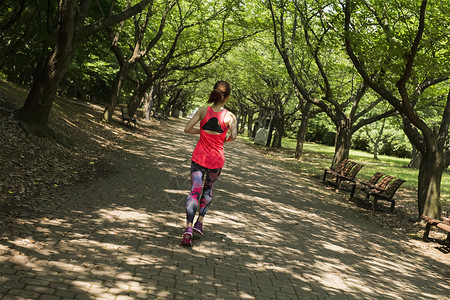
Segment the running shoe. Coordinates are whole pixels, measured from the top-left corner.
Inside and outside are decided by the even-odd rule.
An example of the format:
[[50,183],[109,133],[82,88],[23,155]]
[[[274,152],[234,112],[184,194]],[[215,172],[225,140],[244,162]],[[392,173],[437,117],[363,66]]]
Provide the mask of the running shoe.
[[187,227],[185,231],[182,236],[182,238],[181,245],[190,247],[191,245],[192,247],[193,231],[192,227]]
[[203,235],[203,223],[201,223],[201,222],[197,220],[195,224],[194,223],[193,231],[201,235]]

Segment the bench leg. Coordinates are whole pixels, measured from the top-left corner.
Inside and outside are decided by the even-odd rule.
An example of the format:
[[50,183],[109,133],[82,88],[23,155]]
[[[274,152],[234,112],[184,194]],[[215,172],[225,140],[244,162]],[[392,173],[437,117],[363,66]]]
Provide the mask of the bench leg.
[[349,200],[352,200],[353,199],[356,188],[356,182],[352,187],[350,195]]
[[390,212],[393,213],[395,205],[395,200],[391,200],[391,203]]
[[322,183],[325,183],[326,175],[327,175],[327,171],[325,169],[322,181]]
[[338,178],[337,177],[336,184],[336,192],[338,192],[341,188],[341,183],[342,181]]
[[429,233],[432,225],[429,223],[427,223],[425,228],[423,238],[424,240],[428,240]]
[[[372,210],[375,212],[376,211],[377,199],[376,197],[373,197],[372,206]],[[369,198],[368,196],[367,198]]]

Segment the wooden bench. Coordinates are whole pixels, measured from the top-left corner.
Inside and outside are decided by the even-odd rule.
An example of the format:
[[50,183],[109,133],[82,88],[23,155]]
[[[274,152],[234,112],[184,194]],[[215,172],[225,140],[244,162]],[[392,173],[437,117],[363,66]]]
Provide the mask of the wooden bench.
[[123,124],[131,125],[131,122],[136,128],[136,119],[133,117],[127,116],[126,117],[123,109],[121,106],[120,110],[121,108],[121,119]]
[[434,226],[447,232],[447,237],[446,241],[450,243],[450,218],[441,218],[441,220],[434,219],[426,216],[422,216],[421,218],[425,221],[426,221],[426,225],[423,237],[424,240],[428,240],[429,233],[432,226]]
[[347,159],[345,159],[340,163],[333,169],[324,169],[324,173],[322,181],[323,183],[327,183],[327,176],[331,176],[334,180],[333,185],[335,185],[338,191],[340,190],[343,182],[346,182],[352,184],[354,183],[354,180],[357,174],[364,166],[364,165],[355,162]]
[[386,188],[382,189],[374,188],[376,189],[371,189],[368,194],[368,199],[371,195],[373,197],[372,208],[374,212],[376,209],[377,201],[380,200],[385,200],[391,202],[390,211],[393,212],[395,207],[395,201],[393,198],[396,192],[401,185],[406,181],[398,178],[394,178],[396,179],[391,180],[387,186]]
[[343,182],[353,185],[355,181],[355,178],[358,173],[364,166],[363,164],[355,163],[353,167],[349,170],[348,171],[343,173],[344,174],[337,175],[337,189],[341,190],[342,184]]
[[362,181],[357,182],[353,185],[349,199],[350,201],[354,196],[356,190],[362,191],[366,196],[366,200],[370,200],[369,199],[371,195],[373,197],[372,208],[375,212],[378,200],[385,200],[391,202],[390,212],[393,212],[395,205],[395,201],[393,198],[396,192],[401,185],[407,181],[388,175],[386,175],[380,172],[376,172],[368,182]]
[[323,183],[326,183],[326,178],[328,174],[332,175],[340,173],[342,173],[344,169],[347,165],[349,163],[349,159],[345,159],[343,160],[333,168],[327,169],[322,169],[324,170],[324,174],[322,180]]
[[[366,194],[366,198],[368,198],[370,194],[368,194],[370,190],[375,188],[384,189],[394,177],[385,174],[380,172],[376,172],[368,181],[358,181],[353,184],[350,195],[349,200],[353,198],[356,191],[356,190],[360,190]],[[383,177],[382,181],[380,179]]]

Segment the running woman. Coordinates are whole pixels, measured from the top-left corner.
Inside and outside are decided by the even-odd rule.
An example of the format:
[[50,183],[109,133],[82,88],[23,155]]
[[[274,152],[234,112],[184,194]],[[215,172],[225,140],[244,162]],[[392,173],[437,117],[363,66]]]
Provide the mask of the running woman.
[[[200,138],[193,153],[190,172],[191,172],[191,192],[187,199],[186,205],[187,225],[182,237],[181,245],[192,246],[193,233],[203,234],[203,220],[207,210],[212,200],[212,196],[213,186],[220,174],[225,161],[223,142],[230,142],[235,140],[237,136],[237,123],[235,115],[224,108],[224,106],[230,96],[231,88],[230,84],[225,81],[217,81],[210,95],[208,102],[213,105],[200,108],[186,125],[184,132],[191,134],[200,134]],[[198,208],[199,210],[199,215],[194,225],[193,223]],[[200,121],[200,128],[193,128]]]

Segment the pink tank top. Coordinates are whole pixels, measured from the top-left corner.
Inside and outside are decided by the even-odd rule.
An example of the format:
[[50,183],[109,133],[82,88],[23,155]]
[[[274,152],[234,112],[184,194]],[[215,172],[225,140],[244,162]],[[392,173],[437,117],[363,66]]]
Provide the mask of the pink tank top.
[[[224,122],[224,117],[228,111],[224,109],[218,113],[214,112],[211,106],[209,106],[205,117],[200,121],[200,137],[192,156],[192,160],[202,166],[209,169],[217,169],[223,167],[225,160],[223,143],[225,139],[228,128]],[[220,134],[212,134],[204,131],[206,130],[213,131]]]

